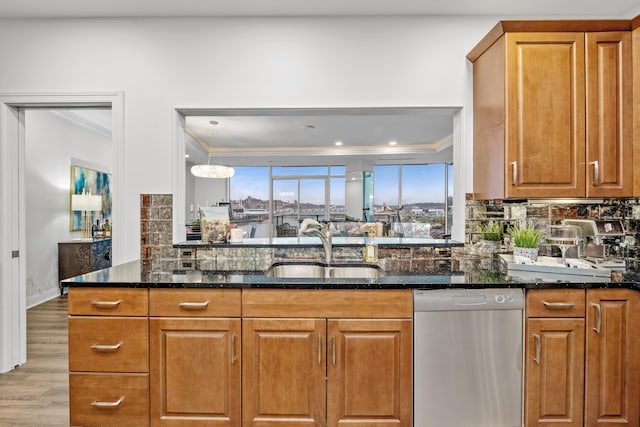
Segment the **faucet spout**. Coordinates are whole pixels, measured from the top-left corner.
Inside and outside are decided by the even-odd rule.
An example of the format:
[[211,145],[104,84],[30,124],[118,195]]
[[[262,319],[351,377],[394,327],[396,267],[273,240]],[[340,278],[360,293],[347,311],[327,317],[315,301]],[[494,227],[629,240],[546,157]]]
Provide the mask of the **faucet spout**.
[[310,219],[305,219],[301,225],[299,232],[299,234],[310,235],[316,235],[321,239],[323,246],[325,258],[325,263],[329,266],[332,262],[332,237],[329,226],[323,226],[318,222],[314,220]]

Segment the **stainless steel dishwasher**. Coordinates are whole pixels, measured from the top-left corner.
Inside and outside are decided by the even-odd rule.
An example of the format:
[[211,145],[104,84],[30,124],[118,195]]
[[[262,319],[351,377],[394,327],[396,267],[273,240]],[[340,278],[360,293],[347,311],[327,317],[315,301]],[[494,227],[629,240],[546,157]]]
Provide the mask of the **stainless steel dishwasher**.
[[414,427],[513,427],[522,426],[523,388],[523,322],[524,292],[520,289],[446,289],[442,290],[414,290]]

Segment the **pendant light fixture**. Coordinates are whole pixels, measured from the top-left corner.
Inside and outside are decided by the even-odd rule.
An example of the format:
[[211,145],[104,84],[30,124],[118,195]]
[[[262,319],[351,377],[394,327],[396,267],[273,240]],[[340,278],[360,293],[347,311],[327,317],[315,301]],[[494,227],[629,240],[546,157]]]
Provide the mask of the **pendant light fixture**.
[[[212,143],[208,148],[208,155],[207,164],[199,164],[191,167],[191,172],[194,176],[204,178],[230,178],[235,174],[235,170],[231,167],[222,165],[210,164],[211,159]],[[213,143],[213,130],[218,123],[217,121],[213,120],[209,122],[212,126],[212,133],[211,140]]]

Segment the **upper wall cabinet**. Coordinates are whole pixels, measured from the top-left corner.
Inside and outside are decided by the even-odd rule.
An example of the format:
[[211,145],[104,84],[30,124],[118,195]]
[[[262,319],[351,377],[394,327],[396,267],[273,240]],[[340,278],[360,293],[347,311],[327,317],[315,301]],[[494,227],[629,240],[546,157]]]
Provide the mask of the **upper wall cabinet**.
[[467,56],[474,64],[474,196],[481,199],[560,197],[625,197],[633,194],[632,85],[632,54],[630,20],[620,21],[502,21]]

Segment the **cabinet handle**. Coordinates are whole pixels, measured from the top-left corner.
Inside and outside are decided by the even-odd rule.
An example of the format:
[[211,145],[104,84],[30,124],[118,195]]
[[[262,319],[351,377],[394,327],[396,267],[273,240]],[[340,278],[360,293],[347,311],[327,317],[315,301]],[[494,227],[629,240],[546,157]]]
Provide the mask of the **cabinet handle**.
[[575,303],[567,302],[553,302],[543,301],[543,303],[547,308],[554,309],[562,309],[574,307],[576,305]]
[[601,327],[601,319],[602,321],[601,314],[601,309],[600,304],[596,303],[591,304],[595,308],[596,318],[596,323],[595,327],[591,328],[597,333],[600,333]]
[[336,363],[336,344],[335,335],[332,335],[332,362],[334,366]]
[[598,161],[594,161],[589,163],[594,166],[594,173],[593,184],[594,186],[598,186],[599,184],[599,165]]
[[237,359],[235,351],[235,347],[236,335],[234,334],[232,334],[231,339],[231,363],[234,364]]
[[512,185],[515,186],[517,185],[517,162],[515,161],[513,162],[512,163]]
[[536,347],[535,353],[534,362],[539,365],[540,361],[541,343],[540,336],[536,334],[534,334],[535,343]]
[[206,309],[209,303],[209,300],[202,302],[183,302],[179,303],[179,307],[186,309],[197,310]]
[[101,352],[117,351],[121,346],[124,342],[120,342],[114,345],[103,345],[95,344],[91,345],[91,349]]
[[317,351],[318,359],[318,363],[320,366],[321,362],[321,358],[322,354],[321,355],[322,343],[322,338],[320,334],[318,334],[318,353]]
[[114,408],[118,407],[122,403],[125,398],[126,397],[122,396],[118,400],[113,402],[95,401],[91,403],[91,405],[96,407],[103,408]]
[[91,304],[97,308],[116,308],[122,301],[123,300],[118,300],[116,301],[91,301]]

